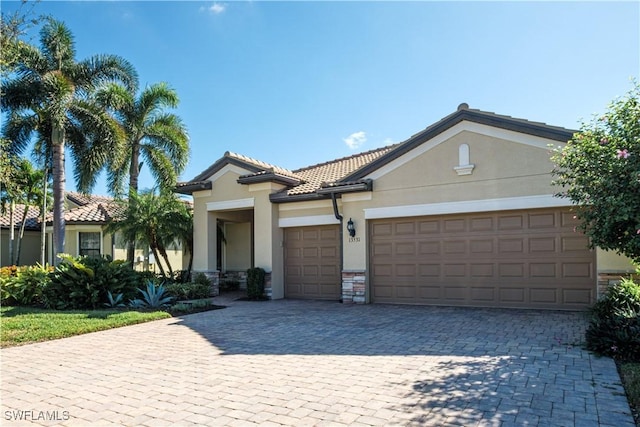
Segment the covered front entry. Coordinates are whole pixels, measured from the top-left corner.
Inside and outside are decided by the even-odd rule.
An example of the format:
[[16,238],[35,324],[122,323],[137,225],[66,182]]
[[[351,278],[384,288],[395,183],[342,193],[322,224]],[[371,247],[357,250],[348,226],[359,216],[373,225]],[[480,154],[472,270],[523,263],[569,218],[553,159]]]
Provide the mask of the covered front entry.
[[285,298],[324,300],[339,300],[341,295],[340,249],[339,242],[339,225],[324,225],[318,226],[284,228],[284,235],[285,249],[284,254],[285,276]]
[[588,248],[588,238],[574,231],[576,222],[571,211],[554,208],[543,209],[372,220],[370,224],[370,277],[373,302],[394,303],[565,309],[583,309],[594,302],[596,293],[595,252]]

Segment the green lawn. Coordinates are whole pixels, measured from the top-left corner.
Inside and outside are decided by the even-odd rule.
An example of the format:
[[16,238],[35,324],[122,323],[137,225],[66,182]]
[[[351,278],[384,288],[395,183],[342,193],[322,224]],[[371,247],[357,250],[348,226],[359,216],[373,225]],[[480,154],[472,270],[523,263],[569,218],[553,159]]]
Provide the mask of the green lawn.
[[150,312],[113,310],[75,311],[60,311],[27,307],[12,307],[8,306],[0,308],[0,348],[50,340],[103,330],[171,317],[169,313],[162,311],[154,311]]

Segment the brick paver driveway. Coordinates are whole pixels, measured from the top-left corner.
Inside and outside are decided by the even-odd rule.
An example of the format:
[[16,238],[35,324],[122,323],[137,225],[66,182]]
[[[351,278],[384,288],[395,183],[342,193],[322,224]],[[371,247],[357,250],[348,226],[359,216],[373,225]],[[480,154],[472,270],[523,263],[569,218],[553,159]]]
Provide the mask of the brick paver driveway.
[[596,358],[576,345],[581,341],[585,322],[579,313],[377,305],[359,306],[320,302],[276,301],[268,302],[234,302],[225,309],[49,342],[1,350],[2,426],[26,424],[15,419],[34,419],[41,425],[239,425],[445,425],[634,426],[613,361]]

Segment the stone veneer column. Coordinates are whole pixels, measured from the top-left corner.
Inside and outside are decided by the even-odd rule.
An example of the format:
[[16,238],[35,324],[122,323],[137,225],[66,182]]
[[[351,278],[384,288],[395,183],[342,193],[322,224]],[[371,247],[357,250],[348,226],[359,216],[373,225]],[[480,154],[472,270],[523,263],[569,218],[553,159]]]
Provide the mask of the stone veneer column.
[[271,279],[272,275],[270,271],[265,273],[264,284],[264,294],[270,301],[272,298],[272,283]]
[[631,278],[637,282],[640,277],[638,274],[626,272],[602,272],[598,273],[597,292],[597,298],[599,298],[605,293],[609,286],[615,285],[619,283],[624,279]]
[[363,270],[342,270],[342,303],[357,303],[361,304],[365,303],[365,277],[366,272]]
[[203,273],[209,280],[211,284],[211,296],[218,296],[220,293],[220,271],[194,271],[192,274],[192,281],[196,274]]

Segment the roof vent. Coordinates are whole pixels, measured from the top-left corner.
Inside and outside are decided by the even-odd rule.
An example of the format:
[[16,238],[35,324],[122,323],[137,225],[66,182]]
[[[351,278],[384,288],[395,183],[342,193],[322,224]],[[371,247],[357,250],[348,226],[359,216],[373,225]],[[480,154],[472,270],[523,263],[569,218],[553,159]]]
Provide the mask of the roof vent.
[[457,111],[465,110],[469,109],[469,105],[466,103],[462,103],[458,106]]

